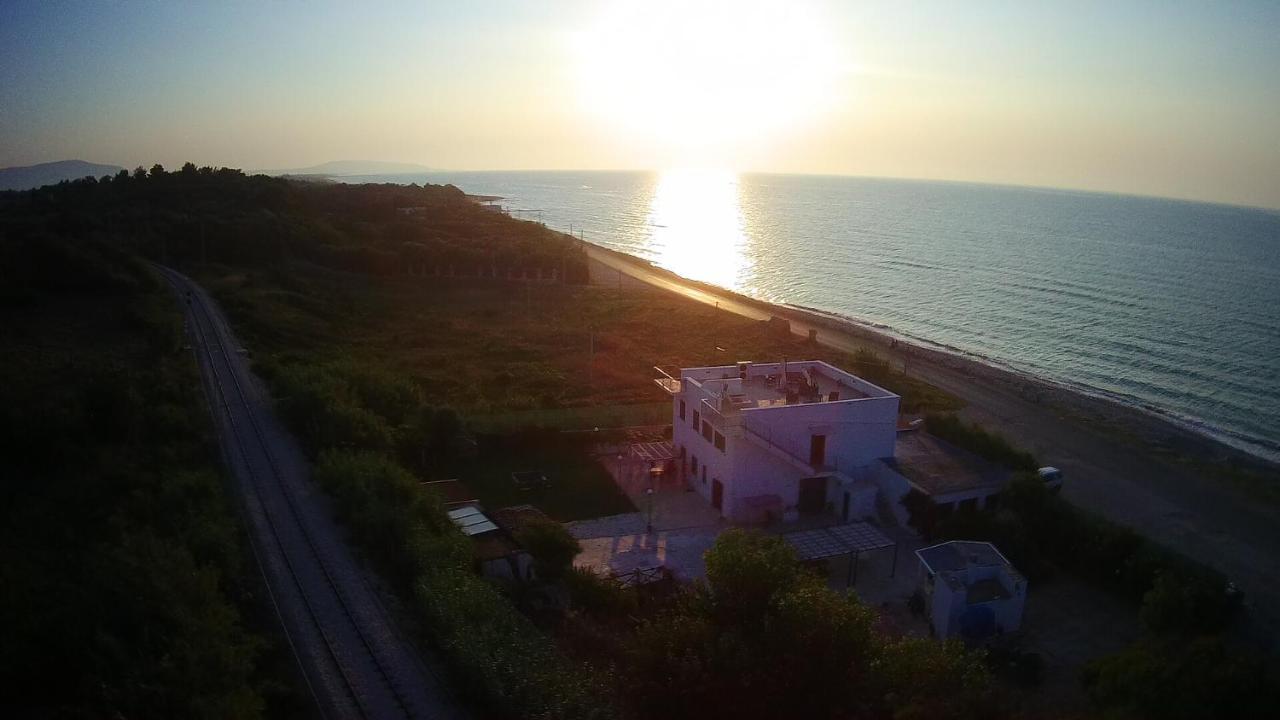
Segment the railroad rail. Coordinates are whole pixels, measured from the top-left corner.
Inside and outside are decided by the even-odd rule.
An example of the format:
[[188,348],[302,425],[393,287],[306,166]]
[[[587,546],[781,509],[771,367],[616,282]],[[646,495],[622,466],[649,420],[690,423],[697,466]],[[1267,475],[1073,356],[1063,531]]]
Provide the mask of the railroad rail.
[[[271,417],[260,417],[262,406],[250,381],[242,381],[243,365],[228,339],[230,333],[209,308],[210,301],[199,287],[172,269],[158,268],[186,303],[195,346],[209,361],[201,364],[211,405],[215,411],[229,467],[239,480],[254,552],[265,577],[283,627],[322,714],[327,717],[412,718],[451,716],[458,714],[443,685],[427,670],[400,638],[324,512],[311,495],[304,464]],[[272,449],[285,444],[284,459]]]

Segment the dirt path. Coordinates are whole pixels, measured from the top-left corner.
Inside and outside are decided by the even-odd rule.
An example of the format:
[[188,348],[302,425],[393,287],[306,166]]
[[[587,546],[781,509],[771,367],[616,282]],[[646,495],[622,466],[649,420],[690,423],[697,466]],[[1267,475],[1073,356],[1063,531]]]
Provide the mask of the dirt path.
[[1158,418],[1097,398],[1089,398],[1057,388],[1035,386],[1024,379],[1002,383],[999,372],[966,367],[966,361],[939,363],[914,353],[907,355],[868,341],[862,332],[841,332],[829,322],[806,322],[788,308],[769,309],[768,304],[746,301],[690,284],[636,260],[588,244],[588,256],[608,268],[649,284],[752,319],[767,319],[774,314],[787,316],[793,332],[804,335],[815,329],[820,343],[846,352],[870,348],[896,364],[905,364],[910,374],[954,394],[968,404],[961,414],[1005,435],[1016,444],[1032,451],[1041,461],[1062,468],[1067,479],[1063,492],[1068,499],[1223,571],[1244,590],[1256,619],[1274,638],[1280,630],[1280,525],[1273,520],[1278,509],[1158,456],[1145,439],[1155,438],[1173,445],[1206,442]]

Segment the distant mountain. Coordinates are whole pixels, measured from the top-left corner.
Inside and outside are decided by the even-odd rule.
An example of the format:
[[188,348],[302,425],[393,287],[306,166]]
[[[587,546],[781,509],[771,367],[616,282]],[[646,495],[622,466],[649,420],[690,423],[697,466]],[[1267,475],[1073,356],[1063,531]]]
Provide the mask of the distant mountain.
[[80,179],[89,176],[98,177],[117,174],[122,168],[118,166],[92,163],[79,160],[66,160],[21,167],[0,168],[0,190],[26,190],[60,182],[64,180]]
[[260,171],[269,175],[287,175],[296,176],[317,175],[334,177],[370,175],[411,174],[429,172],[434,169],[426,166],[412,163],[374,161],[360,161],[347,160],[327,162],[312,167]]

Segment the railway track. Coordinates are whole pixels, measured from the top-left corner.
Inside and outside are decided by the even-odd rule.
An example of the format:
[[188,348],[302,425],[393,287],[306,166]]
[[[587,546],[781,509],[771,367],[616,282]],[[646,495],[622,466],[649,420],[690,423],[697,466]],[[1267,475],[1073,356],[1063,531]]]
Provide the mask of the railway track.
[[459,715],[445,687],[431,674],[396,631],[309,484],[306,460],[267,410],[268,400],[250,376],[225,324],[210,307],[211,301],[195,283],[171,269],[160,267],[160,271],[188,305],[189,331],[201,360],[201,369],[228,464],[239,482],[253,547],[287,636],[322,715],[335,718],[409,718],[454,717]]

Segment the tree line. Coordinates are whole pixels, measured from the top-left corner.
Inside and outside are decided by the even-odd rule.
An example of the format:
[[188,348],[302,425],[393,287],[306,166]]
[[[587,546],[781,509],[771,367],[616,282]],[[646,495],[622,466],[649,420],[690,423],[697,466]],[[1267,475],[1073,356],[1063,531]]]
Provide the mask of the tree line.
[[94,239],[157,261],[179,266],[206,261],[236,266],[278,267],[291,259],[303,260],[334,269],[376,276],[431,275],[482,278],[543,274],[572,282],[586,281],[586,258],[576,240],[534,222],[519,220],[480,207],[455,186],[321,183],[255,175],[228,168],[199,167],[189,163],[172,173],[157,165],[111,176],[70,181],[28,191],[0,193],[0,219],[5,235],[18,242],[51,237]]

